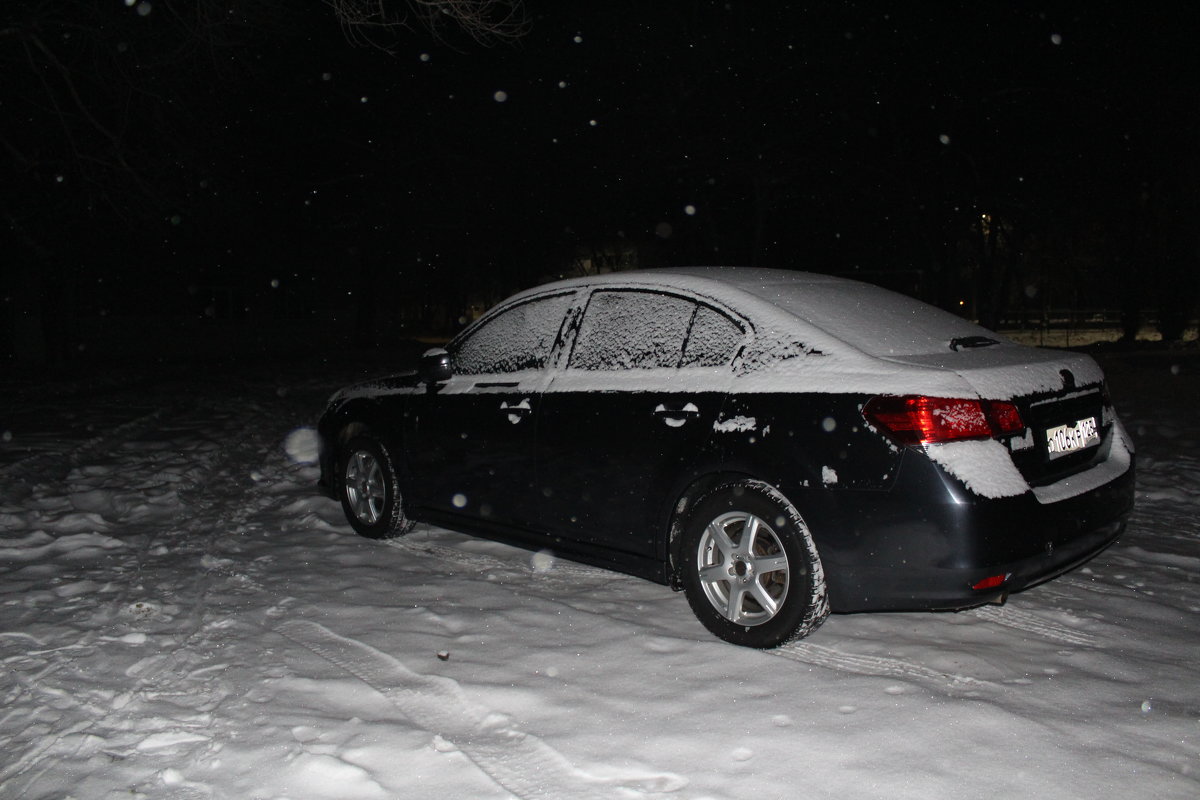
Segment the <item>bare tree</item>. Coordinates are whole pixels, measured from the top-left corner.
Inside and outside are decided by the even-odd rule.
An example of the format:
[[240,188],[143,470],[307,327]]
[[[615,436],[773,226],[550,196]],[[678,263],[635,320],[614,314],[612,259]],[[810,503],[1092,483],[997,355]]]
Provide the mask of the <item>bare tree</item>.
[[410,28],[412,19],[442,40],[446,28],[461,30],[478,44],[486,46],[518,39],[527,32],[529,25],[521,0],[402,0],[323,0],[336,14],[349,41],[357,45],[373,47],[392,53],[396,30]]
[[[323,0],[302,5],[283,0],[250,0],[232,5],[226,0],[39,0],[27,3],[0,3],[0,102],[4,117],[0,137],[0,249],[16,267],[0,271],[0,360],[12,353],[38,359],[47,351],[37,328],[54,329],[71,314],[46,298],[58,298],[67,284],[92,285],[85,274],[98,260],[94,243],[153,230],[199,231],[205,219],[211,229],[226,226],[224,204],[232,185],[247,183],[247,166],[256,160],[243,152],[256,146],[255,114],[282,90],[279,79],[300,43],[322,38],[322,25],[336,36],[335,17],[351,42],[385,51],[396,50],[404,35],[450,37],[457,29],[482,46],[516,39],[528,28],[520,0]],[[231,144],[238,135],[247,137],[246,147]]]

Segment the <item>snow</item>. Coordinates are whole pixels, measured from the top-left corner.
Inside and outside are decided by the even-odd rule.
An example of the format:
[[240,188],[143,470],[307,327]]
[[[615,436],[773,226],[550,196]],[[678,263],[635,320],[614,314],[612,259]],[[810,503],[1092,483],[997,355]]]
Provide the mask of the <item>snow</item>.
[[456,354],[456,368],[461,372],[468,374],[497,370],[507,372],[541,367],[550,352],[564,315],[573,300],[572,294],[556,294],[521,304],[501,315],[485,318],[477,328],[487,330],[487,335],[469,337]]
[[714,420],[713,431],[720,433],[749,432],[757,430],[757,418],[740,415],[736,415],[726,419]]
[[[983,497],[998,498],[1021,495],[1030,490],[1030,486],[1015,466],[1008,448],[999,442],[990,440],[946,442],[927,445],[925,451],[929,457],[965,484],[970,491]],[[1105,478],[1111,480],[1123,473],[1125,468],[1114,474],[1105,473]],[[1129,462],[1127,457],[1122,464],[1127,468]]]
[[1122,540],[1083,568],[997,605],[960,613],[834,615],[810,639],[763,653],[716,641],[694,620],[683,597],[662,586],[422,525],[400,541],[376,542],[354,536],[335,502],[315,495],[308,427],[330,391],[362,375],[313,362],[183,370],[168,379],[114,373],[72,383],[5,382],[3,427],[13,435],[0,448],[0,794],[5,798],[593,798],[966,798],[1027,795],[1042,798],[1192,798],[1200,795],[1200,713],[1194,658],[1200,639],[1200,421],[1194,412],[1200,356],[1163,350],[1104,359],[1115,401],[1138,452],[1138,508]]
[[[672,359],[663,347],[685,321],[686,305],[665,295],[646,295],[641,314],[624,314],[608,288],[678,291],[740,318],[754,333],[732,366],[739,393],[792,391],[798,384],[811,392],[913,394],[1004,400],[1067,388],[1062,369],[1069,367],[1078,386],[1097,383],[1103,375],[1093,360],[1085,354],[1029,348],[1012,342],[954,315],[868,284],[818,274],[772,269],[697,267],[644,270],[565,280],[520,293],[513,299],[520,303],[548,293],[596,289],[571,356],[573,373],[616,365],[652,372]],[[707,308],[699,319],[703,347],[740,345],[738,325],[722,314]],[[706,375],[679,370],[671,387],[674,391],[707,390]],[[999,342],[991,347],[951,349],[952,340],[983,336]],[[725,363],[725,351],[718,347],[711,359],[693,360],[685,353],[685,366]],[[555,385],[548,390],[591,388],[584,377]],[[648,388],[662,383],[662,376],[646,374],[637,379]]]
[[683,346],[695,309],[695,304],[678,297],[647,292],[618,292],[600,291],[592,296],[573,348],[568,366],[573,369],[588,370],[673,369],[681,363]]

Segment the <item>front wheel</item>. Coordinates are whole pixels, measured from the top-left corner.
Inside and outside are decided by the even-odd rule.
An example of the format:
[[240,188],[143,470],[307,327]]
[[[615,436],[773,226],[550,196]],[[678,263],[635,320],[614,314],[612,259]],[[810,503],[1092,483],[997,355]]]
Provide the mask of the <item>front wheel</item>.
[[413,523],[404,517],[395,470],[389,455],[382,443],[367,437],[357,437],[352,439],[341,449],[338,462],[339,494],[342,506],[348,520],[357,533],[367,538],[378,539],[392,538],[408,532]]
[[695,504],[684,527],[681,554],[682,582],[688,601],[697,617],[711,632],[730,643],[759,648],[772,648],[815,631],[830,613],[822,565],[807,526],[795,508],[777,490],[763,482],[746,480],[723,484],[703,495]]

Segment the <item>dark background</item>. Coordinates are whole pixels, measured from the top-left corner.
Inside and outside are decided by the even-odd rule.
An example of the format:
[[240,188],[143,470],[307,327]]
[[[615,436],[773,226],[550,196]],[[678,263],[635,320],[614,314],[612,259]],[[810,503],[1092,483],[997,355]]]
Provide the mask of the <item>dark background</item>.
[[3,147],[0,246],[0,365],[222,350],[385,345],[407,337],[445,334],[508,293],[549,278],[589,271],[680,264],[758,264],[863,277],[998,326],[1035,326],[1062,316],[1103,319],[1132,335],[1145,322],[1175,340],[1196,311],[1200,169],[1199,12],[1194,4],[1015,3],[527,2],[515,10],[498,0],[472,3],[474,37],[434,3],[394,3],[395,27],[348,26],[355,3],[314,0],[57,0],[6,4],[0,12],[0,143]]

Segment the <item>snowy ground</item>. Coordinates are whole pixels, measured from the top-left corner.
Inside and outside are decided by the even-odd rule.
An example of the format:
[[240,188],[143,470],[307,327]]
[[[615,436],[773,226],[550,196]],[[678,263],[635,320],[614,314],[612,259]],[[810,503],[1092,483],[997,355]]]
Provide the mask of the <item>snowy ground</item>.
[[383,544],[354,537],[334,502],[313,495],[315,468],[303,462],[305,440],[288,434],[312,421],[328,392],[356,375],[315,363],[225,368],[200,364],[136,381],[132,372],[72,380],[7,381],[0,390],[0,798],[638,798],[1194,798],[1200,795],[1200,521],[1200,359],[1194,350],[1113,354],[1105,358],[1119,408],[1140,448],[1138,508],[1125,538],[1085,568],[996,606],[962,613],[834,616],[809,640],[768,653],[736,648],[710,637],[693,618],[683,597],[657,585],[422,526],[405,539]]

